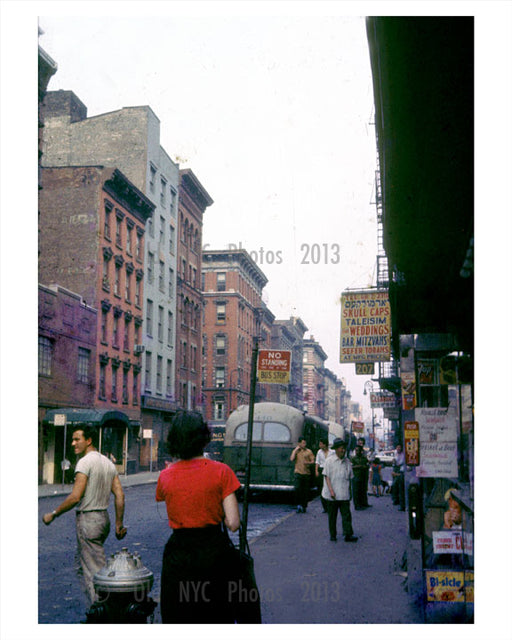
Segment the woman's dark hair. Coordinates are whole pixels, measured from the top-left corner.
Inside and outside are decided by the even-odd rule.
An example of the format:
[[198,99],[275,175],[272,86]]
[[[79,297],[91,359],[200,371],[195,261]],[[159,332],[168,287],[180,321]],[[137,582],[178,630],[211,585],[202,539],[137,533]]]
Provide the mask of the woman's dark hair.
[[211,434],[208,426],[199,412],[191,411],[179,411],[172,420],[167,437],[167,448],[170,455],[182,459],[189,459],[201,455],[205,447],[211,440]]

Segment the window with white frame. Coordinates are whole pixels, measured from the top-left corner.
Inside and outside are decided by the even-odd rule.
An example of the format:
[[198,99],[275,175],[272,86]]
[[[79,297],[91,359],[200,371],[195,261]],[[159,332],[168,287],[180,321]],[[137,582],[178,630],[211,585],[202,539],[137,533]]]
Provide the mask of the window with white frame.
[[85,348],[79,347],[78,350],[78,357],[77,376],[78,382],[83,383],[89,383],[89,371],[90,365],[91,351]]
[[38,342],[38,375],[51,376],[52,369],[53,344],[51,339],[40,335]]

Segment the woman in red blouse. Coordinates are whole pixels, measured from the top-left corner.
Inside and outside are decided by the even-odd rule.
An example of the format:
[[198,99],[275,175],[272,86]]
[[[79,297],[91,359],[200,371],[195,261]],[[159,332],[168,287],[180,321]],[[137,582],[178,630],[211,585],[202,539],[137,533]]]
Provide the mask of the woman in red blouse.
[[210,439],[210,430],[199,412],[178,412],[170,427],[167,442],[169,454],[178,460],[161,472],[157,483],[156,501],[165,501],[170,526],[173,532],[164,549],[161,582],[161,614],[163,623],[230,623],[235,621],[230,603],[235,595],[231,592],[236,586],[232,564],[232,551],[222,524],[234,532],[240,527],[240,519],[236,491],[241,486],[233,471],[225,464],[204,458],[203,452]]

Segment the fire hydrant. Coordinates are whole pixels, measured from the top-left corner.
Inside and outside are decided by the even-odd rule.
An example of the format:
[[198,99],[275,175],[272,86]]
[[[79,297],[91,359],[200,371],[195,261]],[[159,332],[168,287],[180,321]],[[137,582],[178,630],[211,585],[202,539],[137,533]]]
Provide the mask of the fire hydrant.
[[107,624],[112,623],[131,624],[136,623],[143,624],[147,623],[147,618],[153,614],[156,604],[149,596],[153,583],[153,573],[142,564],[139,554],[131,554],[125,546],[121,551],[111,555],[104,567],[94,575],[93,581],[97,599],[86,613],[88,624]]

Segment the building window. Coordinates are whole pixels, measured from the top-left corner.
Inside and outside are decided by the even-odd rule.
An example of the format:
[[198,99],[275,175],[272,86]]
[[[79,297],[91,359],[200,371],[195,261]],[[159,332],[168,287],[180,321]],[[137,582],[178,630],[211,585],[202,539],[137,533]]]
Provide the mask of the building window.
[[158,306],[158,328],[157,335],[159,342],[163,342],[163,316],[164,310],[162,306]]
[[162,177],[161,180],[160,202],[162,206],[165,206],[166,200],[167,181]]
[[128,369],[123,369],[123,377],[122,396],[122,400],[123,404],[128,404],[129,399],[128,388]]
[[138,402],[138,393],[139,375],[138,371],[134,370],[133,373],[132,397],[132,404],[137,406]]
[[129,329],[130,323],[125,320],[124,324],[123,347],[124,351],[129,351]]
[[53,351],[53,346],[52,341],[48,338],[44,336],[39,336],[38,347],[38,369],[39,375],[51,376],[52,357]]
[[141,239],[142,237],[137,231],[136,236],[136,255],[137,259],[141,260],[142,258],[142,243]]
[[186,368],[187,366],[187,344],[188,343],[184,342],[182,344],[182,367]]
[[112,205],[109,203],[105,203],[104,214],[105,217],[104,222],[104,238],[111,240],[111,217]]
[[137,279],[136,278],[135,291],[135,305],[140,307],[141,301],[141,280]]
[[103,260],[102,279],[102,286],[106,291],[110,291],[109,275],[109,271],[108,267],[110,259],[108,259],[104,256]]
[[225,403],[224,399],[219,398],[215,398],[214,401],[214,420],[223,420],[225,415]]
[[160,291],[164,291],[164,279],[165,281],[164,274],[164,263],[163,261],[159,261],[159,287]]
[[88,383],[89,379],[89,368],[91,353],[89,349],[78,347],[78,382],[83,383]]
[[169,250],[172,255],[174,255],[175,249],[175,230],[174,226],[171,225],[169,229]]
[[172,346],[173,336],[173,314],[169,310],[168,315],[167,337],[167,342],[168,346]]
[[177,216],[176,215],[176,207],[177,193],[171,186],[170,193],[170,212],[173,217]]
[[225,353],[226,339],[224,335],[217,335],[215,339],[216,343],[216,354],[219,355],[225,355]]
[[222,302],[218,302],[216,306],[216,320],[218,324],[225,324],[226,320],[226,303]]
[[158,393],[162,393],[162,370],[163,360],[162,356],[158,355],[157,358],[156,380],[156,389]]
[[149,390],[150,390],[151,386],[151,378],[152,360],[152,356],[151,352],[146,351],[145,364],[145,388]]
[[153,273],[154,267],[154,255],[152,252],[148,252],[147,276],[148,284],[152,284],[154,275]]
[[131,273],[126,272],[125,283],[125,300],[130,303],[131,295]]
[[152,337],[153,333],[153,303],[152,301],[148,299],[147,302],[146,326],[146,332],[149,337]]
[[118,367],[113,365],[112,366],[112,379],[111,398],[112,402],[117,402],[118,377]]
[[225,291],[226,289],[226,273],[222,272],[218,272],[220,273],[217,273],[217,291]]
[[216,367],[215,370],[215,387],[218,388],[223,388],[225,385],[225,367]]
[[131,254],[132,252],[132,229],[129,225],[127,220],[126,235],[126,249],[127,253]]
[[167,361],[166,372],[166,394],[169,398],[172,394],[172,360],[168,359]]
[[101,340],[103,343],[107,343],[107,312],[103,310],[102,309],[101,320]]
[[162,217],[160,217],[159,241],[160,245],[160,248],[163,252],[165,240],[165,219]]

